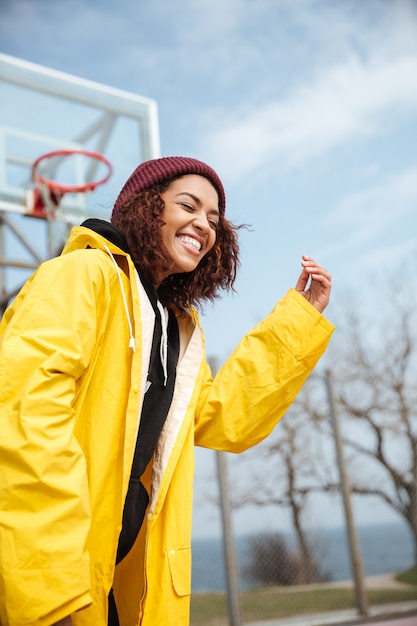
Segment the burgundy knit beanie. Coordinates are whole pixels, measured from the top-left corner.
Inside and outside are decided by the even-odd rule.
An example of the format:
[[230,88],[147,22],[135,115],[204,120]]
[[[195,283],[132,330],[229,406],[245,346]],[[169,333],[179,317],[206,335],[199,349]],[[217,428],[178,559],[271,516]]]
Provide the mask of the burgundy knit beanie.
[[153,159],[142,163],[138,166],[127,180],[116,201],[112,213],[112,219],[122,210],[125,202],[129,196],[134,195],[161,183],[169,178],[173,178],[191,174],[199,175],[208,179],[212,184],[217,192],[219,200],[219,209],[221,214],[224,214],[226,201],[223,185],[215,171],[208,165],[196,159],[185,157],[165,157],[157,159]]

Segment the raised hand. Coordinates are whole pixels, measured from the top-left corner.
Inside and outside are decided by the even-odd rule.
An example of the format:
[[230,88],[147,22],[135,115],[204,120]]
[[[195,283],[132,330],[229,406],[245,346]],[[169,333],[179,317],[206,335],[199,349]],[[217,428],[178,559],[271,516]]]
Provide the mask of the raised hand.
[[301,264],[303,268],[296,285],[295,288],[306,300],[320,312],[322,313],[329,303],[331,287],[331,277],[327,270],[318,264],[310,257],[306,255],[302,255],[302,260]]

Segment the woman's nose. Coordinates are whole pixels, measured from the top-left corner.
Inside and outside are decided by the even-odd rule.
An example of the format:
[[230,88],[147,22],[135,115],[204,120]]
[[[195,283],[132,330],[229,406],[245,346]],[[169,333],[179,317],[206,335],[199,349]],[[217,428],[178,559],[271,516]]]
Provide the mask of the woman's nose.
[[204,232],[210,229],[210,225],[207,216],[204,211],[200,213],[200,212],[195,215],[195,218],[194,223],[195,227]]

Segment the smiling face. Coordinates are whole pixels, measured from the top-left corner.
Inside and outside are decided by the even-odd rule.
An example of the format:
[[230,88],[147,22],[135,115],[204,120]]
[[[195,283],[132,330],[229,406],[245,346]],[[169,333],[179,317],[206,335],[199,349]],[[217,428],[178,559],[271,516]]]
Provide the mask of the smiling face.
[[201,260],[214,246],[216,239],[216,230],[219,220],[218,197],[216,190],[207,178],[197,175],[186,175],[173,181],[166,191],[161,194],[165,206],[161,216],[165,224],[161,228],[161,238],[167,252],[170,263],[169,269],[159,276],[159,283],[169,275],[177,273],[192,272],[198,265]]

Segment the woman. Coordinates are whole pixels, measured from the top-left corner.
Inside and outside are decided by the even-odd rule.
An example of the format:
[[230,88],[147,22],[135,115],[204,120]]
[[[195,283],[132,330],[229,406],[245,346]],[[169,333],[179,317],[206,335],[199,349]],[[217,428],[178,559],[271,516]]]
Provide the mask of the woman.
[[41,265],[4,315],[0,328],[1,429],[0,456],[0,624],[5,625],[47,625],[104,626],[108,624],[155,626],[188,624],[191,577],[191,523],[194,444],[237,453],[265,439],[288,408],[328,344],[333,328],[322,316],[330,295],[330,277],[326,270],[304,255],[299,282],[276,306],[272,312],[245,337],[213,379],[205,357],[203,336],[195,306],[215,298],[221,289],[232,289],[238,263],[237,229],[225,218],[225,194],[217,174],[208,165],[191,158],[171,157],[142,162],[127,181],[114,206],[110,223],[92,219],[73,229],[61,256]]

